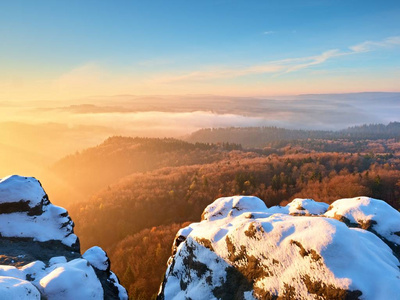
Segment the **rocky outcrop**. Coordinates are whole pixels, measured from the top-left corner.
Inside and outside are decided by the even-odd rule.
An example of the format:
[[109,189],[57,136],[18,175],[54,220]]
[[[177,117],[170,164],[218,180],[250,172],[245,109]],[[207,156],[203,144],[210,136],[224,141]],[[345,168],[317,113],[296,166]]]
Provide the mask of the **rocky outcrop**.
[[65,209],[51,204],[39,181],[34,178],[14,175],[0,180],[0,299],[128,299],[126,290],[120,285],[116,276],[110,270],[110,262],[105,252],[99,246],[89,249],[81,256],[80,251],[79,240],[73,231],[74,224]]
[[194,223],[179,231],[173,246],[173,254],[168,262],[168,266],[158,299],[335,299],[396,299],[400,293],[400,264],[399,259],[400,231],[400,213],[382,201],[365,197],[337,200],[331,206],[308,199],[296,199],[283,208],[279,206],[267,208],[262,200],[255,197],[244,197],[237,196],[218,199],[206,208],[199,223]]

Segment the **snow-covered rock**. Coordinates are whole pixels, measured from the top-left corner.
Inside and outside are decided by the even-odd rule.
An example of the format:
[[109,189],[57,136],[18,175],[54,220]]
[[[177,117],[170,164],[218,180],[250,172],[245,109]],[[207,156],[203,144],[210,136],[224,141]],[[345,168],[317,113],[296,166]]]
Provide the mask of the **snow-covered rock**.
[[20,279],[13,277],[0,276],[0,291],[1,299],[6,300],[10,300],[35,299],[40,300],[40,294],[36,287],[29,282],[25,280]]
[[105,251],[100,248],[101,247],[95,246],[86,251],[83,255],[83,258],[87,260],[92,266],[99,270],[105,271],[110,269],[110,261]]
[[326,217],[335,218],[346,223],[348,226],[361,228],[372,232],[378,236],[390,246],[397,257],[400,258],[400,221],[399,217],[400,213],[392,208],[390,205],[383,201],[366,197],[356,197],[358,198],[343,199],[335,201],[329,208],[325,215]]
[[84,259],[76,259],[64,264],[57,264],[52,266],[52,271],[39,280],[40,288],[43,293],[49,299],[100,299],[104,298],[104,294],[102,286],[93,269]]
[[69,250],[74,251],[79,250],[79,241],[77,237],[73,232],[74,224],[65,209],[51,204],[39,181],[31,177],[23,177],[15,175],[1,179],[0,183],[0,225],[0,235],[4,237],[29,239],[37,242],[60,241]]
[[73,231],[74,225],[66,210],[60,207],[51,204],[39,181],[34,178],[14,175],[0,180],[0,299],[89,299],[128,299],[127,292],[119,283],[117,277],[110,270],[110,261],[106,253],[99,246],[89,249],[81,256],[80,251],[79,240]]
[[321,202],[317,202],[311,199],[306,199],[296,198],[287,205],[283,207],[281,206],[276,206],[269,208],[268,213],[281,213],[293,215],[319,215],[324,213],[328,210],[329,206],[328,204]]
[[159,299],[278,299],[361,299],[399,299],[400,291],[400,264],[397,251],[399,242],[400,213],[382,201],[365,197],[337,200],[331,206],[308,199],[295,199],[285,207],[266,207],[263,201],[255,197],[246,197],[237,196],[218,199],[204,210],[201,222],[192,224],[178,232],[174,245],[173,255],[168,262],[168,267],[159,294]]

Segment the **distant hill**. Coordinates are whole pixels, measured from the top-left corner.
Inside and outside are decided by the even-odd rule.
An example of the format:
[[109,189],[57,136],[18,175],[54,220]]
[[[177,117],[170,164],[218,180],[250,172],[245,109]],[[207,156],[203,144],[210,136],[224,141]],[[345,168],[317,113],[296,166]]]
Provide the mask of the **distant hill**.
[[381,139],[400,138],[400,122],[391,122],[387,125],[381,124],[374,124],[350,127],[337,133],[339,136],[343,135],[343,137],[347,137],[353,139]]
[[400,122],[392,122],[387,125],[379,124],[374,124],[351,127],[344,130],[336,131],[304,130],[297,130],[274,127],[238,127],[201,129],[191,134],[186,140],[191,142],[214,143],[218,143],[227,142],[240,144],[245,147],[265,147],[273,145],[275,143],[281,143],[285,141],[297,141],[313,139],[341,139],[356,140],[369,139],[373,140],[380,139],[400,138]]
[[65,157],[57,162],[52,166],[51,171],[58,180],[50,191],[63,206],[75,201],[81,201],[89,198],[92,193],[104,188],[111,184],[128,175],[139,172],[146,172],[165,167],[171,167],[187,165],[202,164],[214,162],[223,158],[225,153],[215,145],[211,145],[199,143],[192,144],[192,143],[170,138],[159,139],[155,138],[138,138],[114,136],[107,139],[96,147],[92,147],[85,150]]
[[43,175],[46,168],[54,163],[59,159],[78,150],[97,144],[116,132],[109,128],[98,126],[87,126],[83,125],[71,126],[59,123],[40,123],[34,124],[14,122],[0,122],[0,176],[6,176],[15,173],[27,175],[38,176],[45,181]]

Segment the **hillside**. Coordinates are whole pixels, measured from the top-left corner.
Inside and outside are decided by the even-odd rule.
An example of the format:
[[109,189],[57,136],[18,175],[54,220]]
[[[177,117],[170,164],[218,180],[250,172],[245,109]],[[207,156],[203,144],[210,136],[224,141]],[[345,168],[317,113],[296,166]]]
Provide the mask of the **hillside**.
[[241,144],[245,147],[262,147],[273,146],[277,144],[283,145],[288,142],[297,143],[305,140],[310,143],[310,140],[330,140],[341,139],[350,142],[365,140],[374,140],[396,138],[398,141],[400,137],[400,122],[392,122],[387,125],[379,124],[375,124],[352,127],[338,131],[299,130],[288,129],[273,127],[239,127],[202,129],[194,132],[186,139],[191,142],[214,143],[220,143],[225,142]]
[[[145,228],[176,222],[195,221],[200,216],[203,209],[214,198],[224,195],[234,194],[255,195],[265,200],[268,206],[276,205],[284,201],[289,201],[294,197],[304,194],[318,201],[330,202],[338,198],[350,197],[355,194],[361,194],[383,199],[395,207],[400,208],[398,197],[400,193],[400,159],[388,158],[371,158],[359,155],[317,154],[304,154],[263,157],[253,153],[231,152],[225,160],[210,164],[165,168],[151,172],[134,174],[110,185],[95,195],[89,202],[72,204],[68,209],[78,225],[77,230],[88,244],[83,244],[84,249],[96,240],[107,250],[122,237],[139,231]],[[113,226],[99,226],[103,222],[109,223]]]
[[[42,179],[47,168],[61,158],[69,154],[96,144],[116,132],[112,129],[100,126],[87,126],[81,125],[71,126],[66,124],[56,123],[41,123],[3,122],[4,118],[0,118],[0,177],[5,176],[16,172],[38,176]],[[14,116],[18,114],[17,112],[8,112],[8,115]],[[5,109],[0,106],[1,110]]]
[[164,167],[189,165],[210,163],[222,159],[225,154],[214,145],[210,145],[198,143],[194,144],[174,139],[136,138],[115,136],[107,139],[99,145],[68,156],[56,162],[51,168],[51,175],[49,181],[50,191],[61,205],[68,205],[72,202],[87,200],[93,193],[130,174],[150,171]]
[[[225,159],[230,151],[238,150],[243,152],[266,156],[272,154],[323,152],[336,152],[372,154],[393,156],[400,152],[400,145],[397,134],[398,128],[398,123],[392,123],[386,126],[382,125],[366,125],[355,129],[349,128],[348,131],[357,130],[357,134],[363,135],[374,127],[374,139],[348,139],[327,138],[331,135],[338,133],[319,131],[297,131],[275,128],[237,128],[208,130],[204,132],[228,133],[233,136],[232,141],[214,144],[206,143],[191,143],[175,139],[168,139],[120,137],[116,136],[109,138],[99,145],[68,156],[56,162],[45,175],[43,180],[49,187],[49,192],[54,195],[60,205],[68,205],[72,202],[85,201],[101,189],[131,174],[151,171],[165,167],[173,167],[213,163]],[[234,141],[240,141],[249,146],[248,140],[255,139],[260,145],[265,137],[270,140],[268,147],[260,148],[243,149],[241,145]],[[304,139],[293,140],[299,133]],[[391,139],[377,138],[383,135],[388,135]],[[326,135],[326,138],[312,138]]]

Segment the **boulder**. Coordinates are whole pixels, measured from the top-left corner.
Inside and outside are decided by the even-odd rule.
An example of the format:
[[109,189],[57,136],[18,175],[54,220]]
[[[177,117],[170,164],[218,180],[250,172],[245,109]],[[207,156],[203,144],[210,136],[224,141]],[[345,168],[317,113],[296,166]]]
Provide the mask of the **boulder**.
[[255,197],[234,196],[217,199],[204,210],[201,222],[192,224],[178,232],[158,299],[337,299],[396,299],[400,293],[400,264],[398,256],[400,213],[381,200],[364,197],[336,200],[331,206],[308,199],[295,199],[285,207],[266,207],[263,201]]
[[36,178],[13,175],[0,180],[0,299],[116,299],[128,299],[127,292],[119,283],[118,279],[110,269],[110,261],[106,253],[99,247],[93,247],[81,255],[78,237],[73,233],[74,224],[65,209],[52,204],[39,182]]

